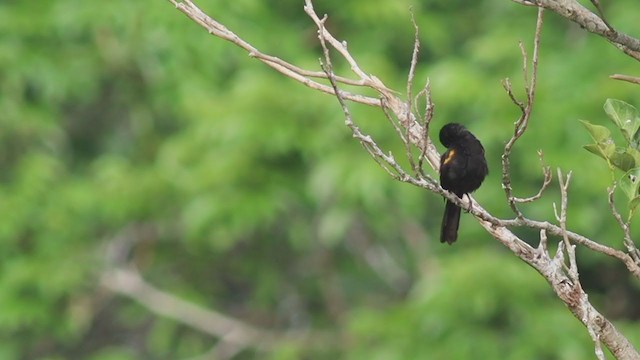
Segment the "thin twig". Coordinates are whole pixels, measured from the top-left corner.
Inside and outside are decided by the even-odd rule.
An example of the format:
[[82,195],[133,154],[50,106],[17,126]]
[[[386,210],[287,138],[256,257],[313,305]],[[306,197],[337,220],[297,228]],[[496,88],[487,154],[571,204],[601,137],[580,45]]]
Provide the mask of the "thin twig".
[[594,343],[594,352],[599,360],[605,359],[600,340],[600,332],[596,329],[599,327],[597,322],[601,316],[589,304],[587,295],[582,288],[579,278],[576,259],[575,246],[570,243],[566,228],[567,215],[568,189],[571,177],[571,172],[569,172],[564,180],[561,170],[557,169],[557,175],[560,186],[561,198],[561,210],[558,220],[563,233],[561,246],[558,247],[558,251],[561,255],[563,248],[566,253],[569,260],[569,266],[566,268],[568,277],[571,281],[570,285],[571,303],[576,305],[576,309],[582,309],[581,320],[587,328],[588,332]]
[[319,26],[318,37],[323,50],[324,59],[321,63],[321,68],[325,71],[343,112],[345,117],[345,125],[351,130],[354,137],[360,141],[370,154],[390,175],[399,180],[404,181],[411,178],[396,161],[391,153],[385,154],[378,146],[369,135],[363,134],[357,125],[354,124],[351,114],[342,96],[342,92],[338,89],[333,68],[326,37],[327,33],[324,28],[324,23],[326,20],[326,16],[319,20],[315,23]]
[[640,84],[640,77],[630,76],[631,75],[617,74],[613,74],[608,77],[612,79],[624,81],[636,84]]
[[528,6],[537,6],[534,0],[510,0],[521,5]]
[[[419,28],[416,22],[414,13],[412,7],[410,11],[411,15],[411,21],[414,28],[414,44],[407,81],[407,90],[406,117],[404,120],[404,126],[406,130],[405,140],[410,136],[409,132],[411,128],[412,116],[411,109],[413,109],[413,87],[420,46],[419,37]],[[416,165],[411,147],[411,142],[405,141],[405,145],[408,159],[415,176],[422,176],[423,171],[421,166]]]
[[[286,76],[299,82],[310,88],[321,91],[328,94],[333,94],[333,89],[329,86],[316,82],[309,78],[326,78],[326,74],[322,72],[305,70],[276,57],[268,55],[263,53],[220,23],[207,15],[190,0],[177,1],[175,0],[169,0],[178,9],[194,21],[203,27],[211,34],[230,42],[243,49],[251,56],[261,61],[272,68]],[[371,106],[379,106],[378,99],[362,95],[345,92],[342,96],[349,100]],[[364,79],[354,80],[342,77],[336,77],[336,81],[349,85],[360,86],[369,86]]]
[[566,227],[568,202],[568,188],[572,173],[569,172],[564,180],[561,170],[557,168],[558,181],[560,185],[561,201],[561,208],[559,216],[556,215],[559,222],[562,233],[562,237],[569,260],[569,276],[576,284],[579,280],[579,277],[575,255],[575,245],[570,243]]
[[536,86],[539,51],[540,40],[544,11],[542,7],[538,8],[532,60],[531,80],[529,80],[528,58],[522,42],[519,43],[523,61],[523,74],[526,97],[526,102],[519,101],[514,94],[509,79],[505,79],[503,85],[513,103],[520,109],[521,114],[515,124],[513,135],[504,148],[502,156],[502,185],[509,204],[512,210],[518,218],[523,218],[523,215],[516,205],[517,200],[513,193],[510,171],[510,155],[513,147],[518,139],[523,135],[527,128],[533,107]]
[[410,137],[410,136],[408,127],[404,127],[404,133],[401,129],[401,126],[397,124],[399,121],[394,120],[395,115],[394,114],[385,103],[384,99],[381,99],[383,112],[385,116],[392,125],[402,142],[405,148],[407,158],[409,162],[410,166],[413,171],[415,176],[420,176],[421,172],[415,162],[411,147],[412,145],[411,141],[407,139]]
[[[414,13],[412,8],[411,11],[411,21],[413,25],[414,29],[414,43],[408,76],[407,83],[407,109],[412,109],[413,93],[413,87],[415,75],[415,71],[417,66],[419,51],[420,47],[419,36],[419,28],[416,22]],[[411,119],[406,119],[407,123],[409,123]]]
[[606,19],[603,8],[602,7],[599,0],[591,0],[591,2],[595,7],[598,12],[598,14],[600,18],[609,29],[610,31],[615,32],[615,30],[614,29]]
[[550,167],[544,164],[543,154],[542,150],[538,150],[538,154],[541,164],[543,170],[543,174],[544,178],[543,183],[537,194],[530,197],[526,198],[513,197],[514,202],[519,203],[527,203],[535,201],[541,198],[544,192],[550,184],[552,179],[551,171]]
[[381,107],[385,116],[391,124],[394,129],[398,135],[398,136],[405,145],[409,144],[411,143],[407,140],[406,133],[403,132],[400,125],[394,120],[394,116],[389,108],[384,102],[382,99],[382,105]]
[[614,194],[616,187],[615,182],[608,190],[608,201],[612,214],[616,220],[623,232],[623,242],[626,248],[629,255],[633,258],[635,262],[640,264],[640,251],[639,251],[631,237],[630,224],[629,222],[625,222],[619,212],[617,211],[614,200]]
[[[407,140],[414,144],[419,148],[425,146],[429,147],[426,157],[432,168],[437,169],[439,162],[439,156],[432,145],[428,144],[424,144],[422,128],[413,115],[410,108],[407,108],[406,103],[402,101],[396,96],[396,92],[388,88],[381,80],[374,76],[365,74],[361,69],[347,48],[346,42],[340,42],[323,26],[322,21],[315,12],[311,0],[305,0],[304,10],[314,22],[318,28],[319,36],[323,37],[325,42],[337,51],[350,65],[352,71],[363,81],[364,85],[373,89],[379,93],[384,101],[378,101],[375,105],[379,106],[383,103],[391,109],[399,121],[403,122],[407,122],[402,124],[407,130]],[[340,96],[348,100],[347,93],[341,92]],[[332,86],[332,92],[336,90]]]
[[540,241],[537,249],[540,254],[546,256],[548,255],[548,240],[546,232],[547,231],[543,229],[541,230],[540,231]]
[[[323,21],[316,14],[311,0],[305,0],[304,10],[315,23],[319,31],[319,36],[324,39],[324,41],[329,43],[334,49],[340,53],[350,66],[351,70],[368,86],[372,86],[373,79],[363,71],[347,49],[346,42],[340,42],[330,33],[325,29]],[[335,81],[335,75],[333,75]]]
[[[422,147],[420,147],[420,153],[418,163],[419,170],[422,177],[426,177],[423,168],[423,163],[428,150],[430,142],[429,131],[430,124],[434,114],[435,107],[432,100],[430,80],[428,78],[426,83],[422,90],[417,94],[414,104],[417,104],[420,97],[424,97],[425,101],[425,108],[422,117]],[[418,113],[417,106],[415,112]]]

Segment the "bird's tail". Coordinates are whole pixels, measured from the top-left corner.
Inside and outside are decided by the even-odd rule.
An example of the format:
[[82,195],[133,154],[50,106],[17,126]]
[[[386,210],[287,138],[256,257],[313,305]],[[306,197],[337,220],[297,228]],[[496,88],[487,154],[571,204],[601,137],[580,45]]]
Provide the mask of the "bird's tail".
[[460,207],[451,202],[447,200],[446,202],[444,214],[441,227],[441,234],[440,239],[441,243],[447,242],[449,245],[456,241],[457,237],[461,211]]

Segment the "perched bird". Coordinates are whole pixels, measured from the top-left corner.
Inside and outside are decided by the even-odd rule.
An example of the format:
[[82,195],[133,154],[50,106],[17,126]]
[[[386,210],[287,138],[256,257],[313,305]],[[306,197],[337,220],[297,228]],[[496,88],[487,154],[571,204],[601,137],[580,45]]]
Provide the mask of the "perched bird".
[[[488,169],[483,147],[479,140],[461,124],[455,123],[448,123],[441,128],[439,135],[440,142],[448,149],[440,158],[440,183],[443,188],[455,194],[461,198],[479,188],[488,173]],[[451,244],[456,241],[460,218],[461,208],[447,200],[441,227],[440,241]]]

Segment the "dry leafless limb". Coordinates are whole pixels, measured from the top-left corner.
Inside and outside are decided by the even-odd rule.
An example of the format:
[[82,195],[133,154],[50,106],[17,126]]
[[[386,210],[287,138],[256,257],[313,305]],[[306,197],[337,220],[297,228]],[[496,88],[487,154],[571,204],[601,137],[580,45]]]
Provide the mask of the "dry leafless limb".
[[544,164],[544,156],[542,150],[538,150],[538,154],[541,164],[543,171],[543,183],[537,194],[526,198],[512,197],[512,200],[516,203],[527,203],[535,201],[541,198],[544,192],[548,187],[551,183],[552,178],[551,171],[550,167]]
[[554,203],[554,212],[563,232],[562,237],[563,241],[559,247],[557,253],[559,261],[564,258],[563,251],[568,259],[568,265],[563,261],[561,261],[567,276],[571,282],[570,286],[573,287],[573,291],[578,294],[579,303],[586,314],[581,320],[587,328],[589,334],[594,342],[595,354],[599,360],[605,360],[600,341],[600,335],[594,323],[594,318],[591,317],[591,306],[588,302],[587,294],[582,290],[582,286],[580,282],[576,258],[575,245],[571,244],[568,238],[566,230],[568,193],[568,188],[571,177],[571,172],[564,178],[560,169],[557,172],[561,195],[561,207],[559,215]]
[[[606,39],[617,48],[635,59],[640,61],[640,39],[638,39],[616,30],[606,21],[602,17],[592,12],[575,0],[510,0],[516,3],[528,6],[536,6],[544,8],[556,13],[569,20],[576,23],[588,31],[598,35]],[[597,0],[592,0],[598,11],[602,14],[601,9]]]
[[640,84],[640,77],[636,77],[622,74],[615,74],[608,76],[612,79],[624,81],[636,84]]
[[102,277],[101,282],[104,287],[119,294],[127,296],[135,300],[153,312],[164,317],[172,319],[205,333],[220,339],[226,353],[233,349],[234,353],[247,347],[260,348],[271,348],[279,337],[270,331],[255,328],[224,315],[186,301],[166,292],[160,290],[145,282],[138,272],[134,269],[129,267],[119,267],[105,272]]
[[631,234],[631,227],[630,220],[624,221],[622,218],[615,205],[614,198],[614,194],[616,186],[615,184],[608,189],[608,200],[611,212],[619,225],[623,232],[623,242],[629,254],[633,259],[636,263],[640,263],[640,252],[632,239]]
[[[509,79],[508,78],[503,81],[503,86],[513,103],[519,108],[522,113],[514,125],[514,132],[511,138],[506,144],[501,158],[502,162],[502,185],[509,204],[512,210],[518,218],[522,218],[523,215],[515,203],[530,202],[540,197],[551,181],[551,173],[549,168],[542,164],[544,176],[543,184],[537,195],[525,199],[521,199],[514,196],[511,180],[510,161],[510,156],[512,149],[516,142],[525,132],[528,126],[534,102],[536,88],[540,41],[544,12],[543,8],[538,8],[538,13],[533,44],[534,44],[531,66],[531,74],[529,74],[529,65],[526,51],[521,41],[519,44],[523,61],[523,72],[526,100],[522,101],[518,100],[514,93]],[[542,152],[540,149],[539,156],[542,162]]]
[[[573,314],[581,320],[594,340],[595,352],[598,357],[602,357],[601,339],[610,350],[623,358],[627,356],[636,356],[637,352],[631,343],[589,304],[588,297],[580,285],[574,245],[570,241],[571,234],[566,230],[568,187],[570,179],[570,174],[564,179],[559,169],[558,176],[561,187],[561,210],[557,217],[560,227],[548,225],[548,229],[541,229],[541,244],[538,249],[534,249],[506,229],[503,222],[486,216],[487,223],[483,224],[498,239],[524,260],[535,268],[551,283],[559,297],[569,306]],[[538,14],[533,66],[534,68],[531,82],[525,79],[527,90],[527,104],[521,106],[523,114],[517,123],[513,143],[522,135],[527,126],[535,91],[535,76],[537,65],[537,51],[542,21],[542,8]],[[323,69],[327,74],[347,121],[355,136],[363,142],[362,135],[354,125],[346,103],[337,87],[331,64],[330,52],[323,37],[324,31],[322,27],[319,31],[319,39],[323,47],[324,59]],[[546,252],[546,233],[548,230],[563,238],[553,262]],[[624,258],[638,273],[637,264],[625,254],[610,248],[603,248],[598,244],[587,239],[582,239],[578,242]],[[384,154],[380,149],[376,149],[379,158],[398,171],[397,164],[388,162],[395,159],[379,155]],[[399,180],[412,183],[419,181],[404,172],[401,176],[395,176]],[[540,193],[548,186],[551,178],[549,170],[545,167],[545,180]],[[515,221],[530,222],[521,215]],[[569,261],[568,267],[563,260],[565,251]],[[538,262],[534,259],[548,259],[548,262]],[[483,215],[472,211],[480,219]],[[526,56],[523,49],[523,57],[526,63]],[[442,194],[449,199],[451,194]],[[527,74],[526,64],[523,71]],[[367,135],[366,140],[371,140]]]
[[[534,42],[530,79],[526,52],[521,44],[524,65],[526,102],[519,101],[511,89],[510,83],[505,82],[505,87],[512,101],[521,109],[522,115],[516,122],[513,136],[505,149],[506,166],[503,162],[503,178],[509,189],[505,189],[509,203],[516,214],[516,219],[500,219],[495,217],[470,198],[463,200],[444,190],[429,176],[423,176],[422,167],[424,159],[435,173],[439,166],[439,155],[430,139],[427,129],[433,112],[428,82],[413,100],[412,95],[419,45],[415,44],[407,84],[407,100],[402,100],[378,78],[365,72],[348,50],[345,42],[338,41],[325,27],[326,16],[318,17],[310,0],[305,0],[304,10],[318,28],[318,37],[323,49],[322,71],[305,70],[274,57],[263,54],[222,25],[205,14],[189,0],[180,1],[169,0],[180,10],[215,36],[222,38],[242,48],[252,56],[285,75],[319,91],[335,95],[344,114],[345,123],[355,137],[376,161],[394,178],[439,194],[460,206],[467,208],[472,200],[471,212],[488,232],[517,256],[538,271],[549,283],[556,294],[585,326],[594,340],[597,356],[601,354],[600,343],[604,344],[618,359],[635,359],[640,357],[631,343],[605,318],[590,303],[579,282],[575,251],[576,244],[612,257],[622,262],[635,277],[640,278],[640,266],[631,255],[619,250],[609,247],[567,230],[566,226],[568,185],[570,176],[564,177],[558,172],[561,191],[561,206],[557,216],[558,225],[545,221],[538,221],[526,218],[516,207],[516,203],[533,201],[541,197],[543,192],[549,185],[551,178],[549,169],[543,165],[545,177],[540,191],[534,196],[522,199],[513,196],[510,177],[508,159],[511,149],[527,128],[534,100],[540,36],[542,24],[542,7],[559,13],[582,25],[590,31],[604,36],[627,53],[640,51],[640,42],[607,26],[601,18],[585,9],[573,0],[554,1],[550,0],[512,0],[519,3],[539,6]],[[417,164],[412,162],[412,173],[405,171],[392,154],[381,149],[372,137],[363,133],[354,122],[346,101],[352,101],[379,107],[385,112],[407,148],[407,156],[412,157],[411,145],[422,151]],[[515,227],[525,227],[540,230],[540,244],[534,249],[508,229]],[[356,79],[335,75],[331,61],[331,50],[345,59]],[[378,92],[379,99],[339,90],[340,84],[366,87]],[[547,249],[548,235],[555,235],[562,239],[554,256],[550,256]],[[424,116],[420,118],[412,111],[421,95],[426,101]],[[313,79],[329,79],[330,86],[322,84]]]
[[[434,112],[435,107],[432,101],[430,81],[428,79],[423,89],[416,95],[416,99],[414,103],[417,103],[420,98],[424,98],[425,104],[424,112],[420,119],[422,119],[421,124],[423,128],[422,132],[423,136],[422,145],[418,161],[418,168],[422,176],[427,177],[424,173],[423,166],[425,156],[430,147],[426,145],[430,143],[429,132],[429,126],[431,122]],[[415,113],[419,114],[418,108],[415,106]]]
[[179,298],[169,293],[160,290],[145,281],[135,268],[128,266],[118,266],[104,272],[101,281],[102,286],[116,293],[130,297],[153,312],[164,317],[171,319],[219,339],[219,343],[215,351],[217,358],[230,358],[229,354],[234,354],[246,348],[254,348],[266,351],[278,345],[285,343],[305,343],[311,346],[324,346],[332,340],[327,338],[326,334],[319,334],[315,332],[283,332],[261,329],[238,320]]
[[128,259],[132,250],[139,241],[140,232],[149,232],[149,226],[132,226],[123,230],[108,242],[105,254],[105,267],[100,280],[103,287],[115,293],[126,296],[136,301],[154,313],[183,324],[201,332],[217,338],[219,342],[210,352],[214,359],[229,359],[246,348],[252,348],[266,351],[284,343],[306,344],[311,347],[317,346],[322,347],[337,340],[325,333],[306,329],[299,331],[279,331],[262,329],[242,321],[182,299],[167,292],[161,290],[146,282],[136,268]]
[[[206,14],[190,0],[179,1],[173,0],[168,0],[172,3],[181,11],[194,21],[206,29],[210,34],[228,41],[245,50],[252,57],[256,58],[286,76],[300,82],[309,87],[327,93],[332,94],[331,88],[312,79],[321,78],[325,77],[325,73],[318,71],[311,71],[300,68],[290,63],[276,57],[263,53],[253,46],[239,37],[223,25]],[[345,93],[344,96],[349,100],[372,106],[377,106],[379,102],[378,99],[350,93]],[[340,77],[336,80],[344,84],[359,86],[366,86],[366,80],[362,78],[358,80],[354,80]]]

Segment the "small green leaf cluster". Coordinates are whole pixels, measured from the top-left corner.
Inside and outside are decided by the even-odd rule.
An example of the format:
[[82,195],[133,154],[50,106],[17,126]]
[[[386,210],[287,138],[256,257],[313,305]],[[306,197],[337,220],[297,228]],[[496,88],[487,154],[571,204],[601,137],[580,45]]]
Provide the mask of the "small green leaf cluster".
[[609,129],[604,126],[592,124],[588,121],[580,120],[595,142],[584,146],[586,150],[606,160],[613,174],[616,169],[623,171],[624,175],[620,179],[618,184],[629,200],[630,217],[640,203],[640,197],[638,193],[640,183],[637,178],[640,174],[640,115],[635,107],[623,101],[614,99],[607,99],[604,106],[605,111],[609,118],[619,130],[624,137],[624,146],[616,144]]

